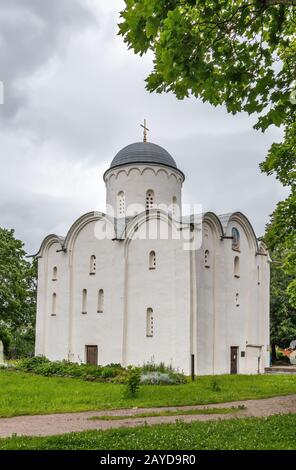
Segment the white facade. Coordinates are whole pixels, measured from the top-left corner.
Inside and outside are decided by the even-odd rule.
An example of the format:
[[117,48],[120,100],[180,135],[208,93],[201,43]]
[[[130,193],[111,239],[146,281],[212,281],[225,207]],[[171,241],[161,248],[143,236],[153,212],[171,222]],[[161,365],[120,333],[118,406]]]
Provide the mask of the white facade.
[[[107,215],[97,212],[85,214],[73,224],[65,238],[50,235],[44,240],[38,253],[38,290],[36,340],[36,355],[44,355],[53,361],[65,359],[76,362],[97,362],[102,365],[112,363],[140,365],[146,362],[163,362],[190,374],[194,370],[194,374],[251,373],[264,372],[264,367],[269,366],[269,258],[264,244],[258,242],[247,218],[239,212],[218,217],[211,212],[202,215],[202,223],[179,218],[184,177],[175,165],[163,163],[162,156],[135,162],[134,154],[129,161],[115,163],[104,175],[107,192]],[[188,245],[187,238],[193,236],[202,243]],[[112,221],[112,211],[116,218]]]

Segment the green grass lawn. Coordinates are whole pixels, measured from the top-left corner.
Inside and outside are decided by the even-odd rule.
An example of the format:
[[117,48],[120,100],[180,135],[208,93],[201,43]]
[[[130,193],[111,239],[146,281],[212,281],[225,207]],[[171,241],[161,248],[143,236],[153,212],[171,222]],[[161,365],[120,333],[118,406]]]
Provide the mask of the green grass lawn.
[[223,414],[238,413],[242,409],[238,407],[218,408],[207,408],[209,407],[201,409],[187,409],[169,410],[165,410],[157,412],[146,412],[128,415],[123,414],[121,415],[106,415],[94,416],[87,419],[90,420],[97,421],[104,420],[102,421],[122,420],[151,417],[175,416],[186,415],[200,415]]
[[104,431],[92,431],[68,434],[59,436],[41,437],[14,437],[6,439],[0,439],[0,450],[21,450],[25,449],[44,450],[52,450],[56,449],[75,450],[87,449],[98,450],[167,450],[171,449],[178,450],[219,450],[273,449],[278,450],[285,449],[289,450],[296,449],[295,429],[296,425],[296,414],[280,415],[264,418],[233,419],[224,421],[198,422],[187,424],[180,422],[176,424],[149,426],[144,426],[137,428],[123,428]]
[[212,385],[213,376],[205,376],[197,378],[195,382],[179,385],[152,386],[152,385],[141,386],[138,397],[133,399],[123,398],[123,390],[124,386],[108,383],[87,382],[77,379],[38,376],[20,372],[0,370],[0,417],[6,417],[31,414],[43,414],[92,410],[138,407],[170,406],[181,405],[191,405],[217,403],[246,399],[252,399],[292,394],[296,392],[296,375],[258,375],[254,376],[228,375],[214,377],[222,390],[214,391]]

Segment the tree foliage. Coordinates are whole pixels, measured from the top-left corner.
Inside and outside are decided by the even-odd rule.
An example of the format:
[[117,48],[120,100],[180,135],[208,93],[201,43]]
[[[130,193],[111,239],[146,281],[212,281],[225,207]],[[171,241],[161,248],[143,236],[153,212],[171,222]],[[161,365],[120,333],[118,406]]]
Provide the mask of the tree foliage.
[[126,8],[121,13],[122,21],[119,25],[119,31],[130,48],[141,55],[151,49],[154,55],[154,69],[147,79],[147,90],[159,92],[173,92],[179,99],[192,95],[215,106],[224,104],[229,112],[234,113],[241,111],[261,113],[256,127],[264,130],[272,123],[278,126],[285,122],[287,116],[294,114],[295,106],[291,103],[290,96],[296,76],[296,39],[295,34],[296,18],[295,1],[234,0],[125,0]]
[[26,253],[23,248],[23,243],[15,238],[14,231],[0,228],[0,336],[2,337],[7,349],[8,339],[11,347],[17,351],[27,352],[27,346],[22,343],[30,341],[31,348],[34,340],[34,333],[36,302],[36,263],[31,264],[25,258]]
[[275,174],[277,179],[285,186],[291,187],[293,193],[295,192],[296,186],[296,122],[291,122],[289,126],[286,127],[284,139],[282,143],[274,143],[269,150],[266,160],[260,165],[261,169],[269,175],[271,174]]
[[275,345],[277,345],[284,348],[289,346],[290,341],[296,339],[296,308],[292,306],[287,291],[287,287],[292,280],[292,276],[287,275],[283,269],[280,250],[276,250],[275,252],[271,252],[272,260],[273,260],[271,268],[270,301],[270,340],[274,350]]
[[288,277],[289,281],[286,286],[287,292],[289,296],[291,304],[296,308],[296,211],[296,125],[294,121],[286,130],[284,139],[282,143],[274,143],[269,150],[266,160],[261,165],[261,169],[268,174],[275,174],[277,179],[284,185],[291,189],[290,195],[283,201],[279,202],[275,210],[267,227],[265,238],[267,245],[281,265],[281,269]]

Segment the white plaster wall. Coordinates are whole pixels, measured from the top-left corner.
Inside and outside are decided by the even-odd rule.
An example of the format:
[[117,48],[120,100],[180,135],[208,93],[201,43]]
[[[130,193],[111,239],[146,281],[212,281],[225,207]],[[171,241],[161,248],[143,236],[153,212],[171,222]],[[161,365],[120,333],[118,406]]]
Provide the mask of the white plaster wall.
[[[36,334],[36,354],[42,354],[53,360],[69,359],[76,362],[86,362],[85,345],[98,345],[98,364],[114,362],[139,365],[152,360],[156,363],[164,362],[182,370],[189,375],[191,371],[191,354],[195,354],[195,372],[200,375],[230,373],[230,346],[239,347],[238,373],[257,373],[259,354],[261,373],[269,363],[269,261],[267,256],[256,254],[256,250],[243,226],[236,222],[231,222],[227,230],[228,237],[234,225],[240,232],[241,245],[240,252],[232,251],[230,239],[221,240],[216,227],[207,222],[203,224],[203,243],[201,249],[193,253],[186,251],[182,240],[160,239],[159,231],[163,234],[167,233],[167,221],[153,219],[141,225],[130,241],[98,240],[95,236],[95,224],[104,222],[89,222],[75,235],[67,253],[58,251],[62,247],[56,242],[50,244],[38,262],[38,288]],[[154,311],[154,338],[146,338],[146,312],[149,307]],[[104,289],[104,313],[97,313],[97,298],[99,289]],[[149,270],[149,254],[152,249],[156,252],[157,265],[155,270]],[[82,289],[88,290],[87,314],[82,314]],[[234,258],[237,254],[240,258],[240,278],[234,278]],[[96,255],[96,275],[89,275],[91,255]],[[57,295],[56,316],[51,315],[52,295],[55,291]],[[210,253],[209,268],[204,267],[204,252],[207,248]],[[155,239],[143,239],[148,226]],[[54,265],[58,268],[57,281],[51,280]],[[235,302],[235,292],[239,293],[239,307]],[[260,268],[260,285],[257,276],[257,264]],[[240,357],[243,350],[246,357]]]
[[[94,234],[95,221],[85,226],[78,235],[73,246],[72,261],[72,290],[71,333],[70,331],[72,360],[76,362],[86,362],[86,345],[98,345],[98,364],[122,363],[122,343],[124,280],[124,267],[123,244],[117,241],[107,240],[97,240]],[[97,305],[98,293],[100,289],[104,289],[104,308],[103,313],[97,313]],[[87,314],[82,314],[82,289],[87,289]],[[91,255],[96,255],[96,275],[90,275],[90,259]]]
[[[215,285],[214,280],[216,255],[214,235],[209,224],[203,223],[203,241],[202,246],[197,255],[197,264],[196,268],[198,273],[197,292],[197,300],[198,304],[197,313],[197,349],[196,353],[197,373],[212,374],[214,365],[213,353],[214,327],[215,303],[214,293]],[[206,250],[209,250],[209,268],[205,267],[204,259]]]
[[260,308],[259,312],[260,316],[260,341],[264,346],[262,349],[262,356],[261,371],[263,371],[265,367],[270,367],[270,262],[269,257],[267,253],[264,255],[258,255],[258,262],[260,269],[260,285],[258,286],[258,290],[260,294]]
[[107,207],[111,205],[116,215],[117,207],[117,197],[119,192],[124,191],[125,195],[125,203],[128,216],[132,216],[145,210],[146,198],[146,192],[152,189],[154,192],[156,205],[165,205],[168,207],[172,205],[172,200],[174,196],[177,198],[177,205],[181,208],[182,201],[181,198],[181,192],[183,177],[179,172],[172,169],[155,165],[151,166],[145,165],[139,165],[136,167],[129,165],[116,169],[112,169],[106,174],[105,179],[107,194]]
[[[156,363],[164,362],[189,373],[190,355],[190,308],[189,297],[190,293],[189,264],[189,257],[188,252],[184,251],[181,240],[150,240],[132,239],[129,244],[128,251],[127,287],[128,291],[127,298],[126,358],[126,364],[135,364],[139,365],[152,361]],[[154,337],[146,337],[146,316],[147,308],[152,308],[154,313]],[[148,258],[151,250],[156,252],[156,270],[149,270]],[[141,237],[146,229],[146,223],[138,229],[137,236]],[[166,222],[158,221],[160,225],[160,230],[166,231]],[[156,224],[155,220],[151,225]]]
[[[240,252],[234,251],[230,239],[221,240],[216,230],[207,223],[203,223],[203,244],[197,255],[197,276],[198,280],[197,295],[197,338],[196,342],[197,368],[197,374],[215,374],[230,373],[230,346],[238,346],[238,373],[257,373],[258,367],[258,356],[260,356],[260,372],[264,372],[264,367],[268,366],[269,356],[268,348],[269,342],[269,295],[268,291],[269,279],[269,265],[267,257],[260,256],[261,270],[261,282],[258,286],[257,277],[257,263],[256,248],[245,228],[237,222],[230,222],[226,233],[229,237],[233,226],[239,229],[240,235]],[[234,256],[240,256],[240,278],[234,277]],[[204,253],[207,248],[210,252],[210,268],[204,268]],[[235,293],[239,293],[239,306],[236,305]],[[246,357],[240,357],[243,350]]]
[[44,258],[38,258],[38,271],[37,294],[37,300],[36,321],[36,325],[35,356],[44,355],[44,338],[46,330],[46,326],[45,324],[46,318],[45,299],[47,284],[47,280],[45,276]]
[[[43,258],[39,259],[38,266],[38,282],[36,336],[37,337],[36,346],[36,354],[44,355],[52,360],[68,359],[68,340],[69,304],[69,273],[67,256],[62,252],[58,252],[61,248],[60,244],[55,242],[47,249]],[[56,316],[52,316],[52,293],[56,293]],[[57,280],[53,280],[53,266],[57,266]]]

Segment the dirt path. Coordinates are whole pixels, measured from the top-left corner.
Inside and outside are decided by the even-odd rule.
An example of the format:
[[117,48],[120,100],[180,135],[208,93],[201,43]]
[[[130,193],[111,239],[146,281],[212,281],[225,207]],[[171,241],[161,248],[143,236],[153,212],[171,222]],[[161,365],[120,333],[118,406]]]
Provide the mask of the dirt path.
[[[27,416],[0,419],[0,437],[8,437],[14,434],[32,436],[44,436],[96,429],[103,430],[120,427],[132,427],[146,424],[174,423],[177,419],[181,419],[185,422],[200,421],[247,417],[262,417],[282,413],[296,413],[296,395],[290,395],[257,400],[249,400],[209,405],[174,407],[126,409],[122,410],[94,411],[75,413],[45,415]],[[238,407],[240,405],[245,405],[246,409],[227,414],[219,414],[209,415],[205,414],[195,415],[186,415],[155,417],[137,418],[137,414],[147,412],[154,412],[166,410],[180,410],[214,408]],[[125,416],[136,415],[131,419],[114,420],[110,421],[89,420],[89,418],[102,415],[116,415]]]

